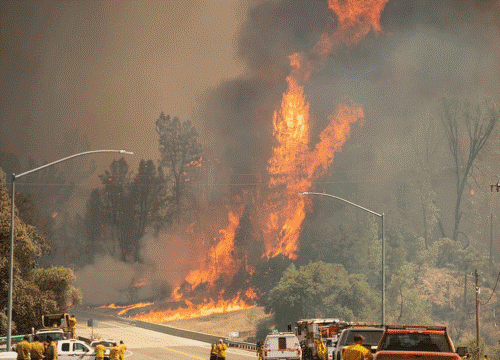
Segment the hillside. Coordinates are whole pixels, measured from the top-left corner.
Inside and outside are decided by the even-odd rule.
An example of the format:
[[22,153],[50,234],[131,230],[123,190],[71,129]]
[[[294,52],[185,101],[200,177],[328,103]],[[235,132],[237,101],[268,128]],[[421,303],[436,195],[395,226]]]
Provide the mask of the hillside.
[[257,326],[259,322],[271,319],[272,315],[265,314],[263,307],[253,307],[249,309],[241,310],[220,314],[215,314],[207,316],[188,319],[164,322],[165,325],[188,330],[211,334],[227,338],[230,332],[238,332],[240,336],[233,340],[245,341],[255,338]]

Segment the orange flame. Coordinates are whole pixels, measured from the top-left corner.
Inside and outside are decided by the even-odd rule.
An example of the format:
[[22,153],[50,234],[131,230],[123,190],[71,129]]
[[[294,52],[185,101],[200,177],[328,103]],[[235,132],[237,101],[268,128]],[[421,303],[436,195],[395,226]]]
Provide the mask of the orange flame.
[[124,314],[130,310],[138,308],[150,306],[155,304],[151,302],[145,303],[140,302],[135,304],[122,306],[115,305],[114,303],[108,304],[110,305],[105,305],[97,307],[97,309],[123,309],[117,313],[120,315]]
[[[273,121],[274,129],[273,133],[278,145],[273,148],[273,154],[268,164],[268,171],[271,176],[268,185],[271,190],[266,207],[268,213],[267,220],[265,224],[264,233],[266,240],[266,257],[273,257],[281,253],[291,259],[297,258],[298,242],[302,223],[305,218],[305,200],[296,195],[300,192],[309,190],[314,180],[325,173],[328,167],[332,163],[335,153],[339,151],[349,136],[351,125],[364,116],[362,108],[340,105],[337,109],[335,115],[330,118],[330,123],[320,135],[320,140],[313,152],[309,151],[309,105],[305,100],[303,89],[292,76],[287,78],[289,86],[288,90],[283,96],[280,110],[274,112]],[[295,61],[297,57],[292,57],[291,62]]]
[[98,309],[102,309],[106,308],[111,309],[122,309],[128,307],[126,306],[118,306],[113,303],[112,303],[108,305],[105,305],[97,307]]
[[338,21],[338,26],[335,32],[334,36],[340,39],[344,44],[352,46],[358,44],[372,29],[376,32],[381,32],[380,21],[380,16],[388,0],[328,0],[329,8],[336,13]]
[[218,301],[210,300],[206,300],[201,304],[196,305],[188,300],[185,300],[187,307],[182,307],[174,310],[170,309],[164,310],[153,310],[147,313],[142,313],[132,316],[131,319],[153,322],[162,322],[185,319],[210,315],[246,309],[253,307],[252,305],[248,305],[244,300],[240,298],[240,292],[234,299],[228,300],[219,299]]
[[256,299],[258,295],[257,294],[253,288],[250,288],[245,291],[245,296],[250,299],[254,300]]
[[136,304],[130,305],[126,307],[122,310],[118,312],[118,315],[122,315],[133,309],[135,309],[150,306],[154,304],[153,302],[143,303],[141,302]]
[[363,109],[359,107],[339,106],[326,129],[320,135],[320,139],[313,152],[309,151],[309,105],[305,99],[303,86],[298,82],[308,80],[313,69],[319,68],[324,57],[331,53],[336,44],[356,45],[372,29],[380,31],[380,16],[388,0],[329,0],[329,8],[337,14],[338,22],[337,29],[331,34],[324,33],[312,52],[315,57],[316,64],[304,54],[296,53],[290,57],[291,76],[287,77],[288,89],[283,95],[280,109],[273,114],[273,134],[277,144],[273,149],[273,154],[268,163],[268,171],[271,176],[268,185],[271,190],[266,206],[267,214],[264,230],[266,241],[266,256],[271,257],[282,254],[294,260],[297,256],[300,229],[305,216],[305,200],[298,197],[297,193],[309,190],[313,181],[324,174],[333,160],[335,153],[340,151],[350,133],[350,126],[359,119],[364,117]]
[[[211,285],[223,274],[230,276],[234,275],[238,270],[239,264],[231,255],[234,249],[234,238],[245,206],[241,203],[228,212],[228,225],[224,228],[219,230],[218,242],[210,249],[206,260],[200,269],[192,270],[184,280],[190,285],[192,289],[203,283],[207,283]],[[172,297],[173,301],[182,299],[182,295],[180,291],[180,286],[174,289]],[[239,197],[235,201],[240,202]]]
[[[309,137],[309,105],[305,100],[303,89],[291,75],[287,79],[289,89],[283,96],[280,110],[274,112],[273,119],[273,134],[278,143],[273,149],[273,154],[268,163],[268,172],[271,176],[268,185],[271,190],[266,207],[268,214],[264,230],[266,242],[266,256],[271,257],[282,254],[292,259],[297,258],[298,240],[300,227],[305,217],[304,200],[296,195],[299,191],[304,191],[312,185],[309,179],[303,175],[307,173],[307,160]],[[291,57],[292,62],[296,62],[296,57]]]

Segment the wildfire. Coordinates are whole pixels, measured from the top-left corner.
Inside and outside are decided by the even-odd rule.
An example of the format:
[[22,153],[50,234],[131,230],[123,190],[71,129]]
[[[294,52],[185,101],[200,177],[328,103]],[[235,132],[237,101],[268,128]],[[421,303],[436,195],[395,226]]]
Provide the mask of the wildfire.
[[[311,186],[311,181],[305,175],[307,170],[309,135],[309,105],[305,100],[303,89],[291,75],[287,79],[289,89],[283,96],[280,110],[274,112],[273,119],[273,134],[278,144],[273,150],[272,156],[268,163],[268,172],[271,176],[268,185],[271,190],[265,208],[267,212],[265,219],[264,235],[266,240],[266,256],[271,257],[282,254],[294,260],[297,256],[299,229],[305,217],[304,200],[296,195],[299,191],[304,191]],[[296,57],[291,57],[292,63],[296,61]]]
[[[266,239],[266,256],[271,258],[281,253],[294,260],[297,256],[299,235],[301,226],[305,216],[305,200],[296,195],[300,192],[310,190],[313,181],[325,173],[328,167],[332,163],[335,153],[339,151],[349,136],[351,125],[364,116],[362,108],[340,105],[337,109],[335,115],[330,118],[330,123],[320,135],[320,140],[316,145],[314,152],[309,150],[309,105],[305,100],[303,87],[299,86],[296,80],[291,76],[287,78],[289,89],[283,96],[281,107],[273,116],[274,136],[278,144],[273,150],[273,154],[269,162],[268,171],[271,176],[268,185],[271,190],[266,207],[268,213],[264,231]],[[294,56],[292,62],[296,61]]]
[[219,299],[218,301],[210,300],[206,300],[201,304],[194,304],[188,300],[184,300],[187,307],[182,307],[174,310],[170,309],[164,310],[153,310],[147,313],[142,313],[132,316],[131,319],[153,322],[162,322],[185,319],[210,315],[246,309],[253,307],[252,305],[248,305],[244,300],[240,298],[240,293],[233,299],[229,300]]
[[329,8],[336,13],[338,21],[338,26],[335,32],[334,36],[339,38],[344,44],[352,46],[358,44],[372,29],[377,32],[381,31],[380,22],[380,16],[388,0],[328,0]]
[[[325,58],[340,44],[351,46],[358,44],[370,31],[381,32],[380,16],[388,0],[328,0],[328,6],[337,16],[337,26],[333,32],[325,32],[310,53],[296,53],[289,57],[291,72],[286,79],[288,87],[282,98],[280,106],[273,114],[272,123],[275,142],[267,168],[269,179],[267,186],[267,193],[260,200],[258,194],[251,198],[252,203],[259,202],[258,215],[265,242],[265,252],[263,256],[270,258],[282,254],[291,259],[296,259],[298,255],[298,241],[301,227],[306,215],[305,207],[307,199],[296,195],[301,192],[310,190],[315,180],[324,175],[349,136],[353,124],[364,117],[363,109],[355,105],[339,104],[329,119],[329,124],[319,135],[319,141],[315,144],[310,143],[309,106],[304,91],[304,85],[309,79],[312,73],[321,69]],[[231,279],[244,265],[247,272],[252,273],[252,267],[235,257],[235,235],[240,225],[240,220],[248,203],[237,196],[232,200],[228,213],[228,224],[220,230],[214,246],[209,249],[207,258],[201,265],[199,269],[193,270],[187,275],[183,284],[174,289],[170,300],[178,302],[183,300],[186,306],[177,309],[155,310],[132,316],[133,319],[158,322],[183,319],[243,309],[252,307],[251,302],[259,296],[254,289],[241,290],[235,298],[229,300],[223,299],[224,292],[220,290],[218,300],[206,299],[198,304],[184,298],[188,294],[204,283],[211,291],[219,278]],[[201,165],[201,159],[187,165],[197,167]]]
[[340,151],[350,133],[351,126],[359,119],[365,116],[361,107],[342,104],[338,106],[334,115],[329,118],[330,122],[320,135],[320,140],[316,145],[314,151],[309,151],[309,103],[305,101],[304,89],[301,83],[308,80],[313,70],[321,67],[322,59],[331,53],[336,44],[356,45],[371,30],[380,31],[380,16],[388,0],[329,0],[329,8],[337,14],[338,26],[332,34],[324,33],[311,53],[316,57],[314,63],[306,54],[296,53],[290,57],[291,75],[287,77],[288,89],[283,95],[280,109],[273,113],[273,134],[277,144],[273,149],[272,156],[268,163],[268,171],[271,176],[268,185],[270,192],[267,200],[264,231],[266,240],[266,256],[271,257],[282,254],[294,260],[297,256],[299,234],[305,215],[305,200],[298,197],[297,193],[309,190],[316,179],[324,174],[333,160],[335,153]]
[[112,309],[122,309],[128,307],[126,306],[118,306],[113,303],[112,303],[108,305],[105,305],[97,307],[99,309],[105,309],[103,308]]
[[126,307],[122,310],[118,312],[118,315],[122,315],[133,309],[141,308],[153,305],[155,304],[153,302],[143,303],[141,302],[136,304],[130,305]]
[[145,303],[140,302],[135,304],[122,306],[118,306],[113,303],[110,304],[97,307],[99,309],[123,309],[118,312],[118,315],[122,315],[129,311],[133,309],[145,307],[155,304],[151,302]]
[[[184,280],[193,289],[203,283],[207,283],[211,285],[223,274],[230,276],[237,272],[239,264],[231,255],[234,249],[234,240],[236,231],[239,225],[240,219],[245,207],[241,202],[241,198],[237,197],[234,201],[239,203],[233,209],[228,212],[228,225],[224,228],[219,230],[219,234],[216,245],[210,249],[206,260],[200,269],[192,270]],[[183,298],[179,286],[173,290],[172,300],[179,300]]]

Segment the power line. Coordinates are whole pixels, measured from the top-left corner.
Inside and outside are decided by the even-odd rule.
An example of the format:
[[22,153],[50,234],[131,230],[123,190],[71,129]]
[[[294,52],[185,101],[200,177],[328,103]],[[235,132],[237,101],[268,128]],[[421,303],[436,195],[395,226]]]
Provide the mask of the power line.
[[496,282],[493,289],[491,294],[489,298],[486,302],[482,303],[480,301],[480,305],[484,305],[483,306],[489,303],[489,302],[492,298],[492,297],[495,293],[496,288],[500,278],[500,271],[497,277]]

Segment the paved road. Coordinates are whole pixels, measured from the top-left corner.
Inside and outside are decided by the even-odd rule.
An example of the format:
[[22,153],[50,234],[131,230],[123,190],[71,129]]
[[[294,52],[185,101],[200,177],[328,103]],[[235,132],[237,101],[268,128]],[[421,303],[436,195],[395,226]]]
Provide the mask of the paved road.
[[[209,359],[210,348],[210,344],[160,333],[153,331],[140,328],[134,326],[123,322],[117,321],[112,317],[97,313],[91,313],[84,310],[76,310],[73,312],[78,320],[77,331],[77,335],[90,338],[93,330],[93,338],[102,338],[119,340],[123,340],[128,349],[125,354],[126,360],[137,360],[166,359],[187,360],[198,359],[202,360]],[[256,359],[255,353],[251,351],[231,348],[227,350],[226,360],[247,360]],[[93,329],[86,327],[89,317],[97,321],[97,326]]]

